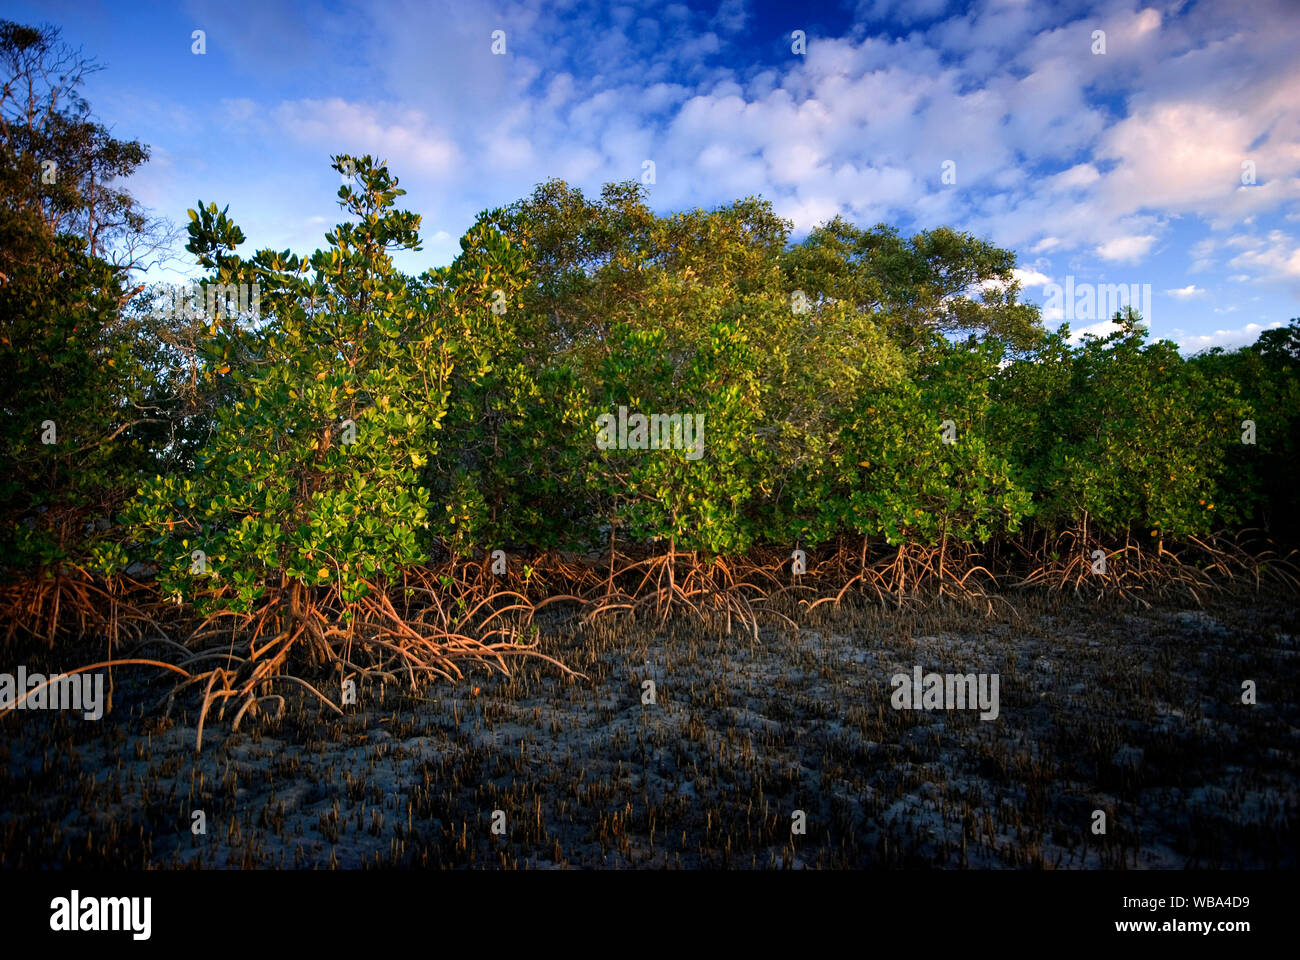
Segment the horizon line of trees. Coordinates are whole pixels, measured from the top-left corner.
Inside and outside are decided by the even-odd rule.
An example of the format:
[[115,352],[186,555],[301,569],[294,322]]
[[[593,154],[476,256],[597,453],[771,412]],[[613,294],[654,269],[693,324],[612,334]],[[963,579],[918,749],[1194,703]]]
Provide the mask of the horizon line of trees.
[[[158,311],[105,239],[117,231],[120,250],[140,250],[157,227],[113,181],[146,160],[146,148],[113,140],[69,90],[14,104],[8,83],[0,100],[0,436],[6,467],[0,486],[0,578],[116,575],[138,560],[154,565],[166,593],[250,608],[272,587],[335,587],[349,601],[439,552],[598,550],[614,540],[719,555],[866,538],[890,544],[969,544],[1084,528],[1097,536],[1165,543],[1253,526],[1286,540],[1299,530],[1295,483],[1300,322],[1264,332],[1253,346],[1183,357],[1171,341],[1151,341],[1134,311],[1115,315],[1115,333],[1071,343],[1068,328],[1046,331],[1034,306],[1018,302],[1014,254],[946,226],[905,237],[886,224],[864,229],[837,216],[796,245],[768,202],[753,196],[719,208],[655,215],[636,182],[607,184],[596,199],[553,179],[519,202],[480,214],[452,264],[409,277],[393,267],[392,252],[419,249],[419,216],[398,209],[399,181],[374,157],[334,156],[346,218],[312,254],[264,249],[241,255],[244,233],[214,202],[190,210],[187,248],[212,284],[258,292],[257,313]],[[597,442],[600,416],[619,411],[704,416],[704,451],[619,449]],[[63,56],[52,33],[0,22],[0,58],[12,73]],[[60,179],[45,183],[40,160],[58,155]]]

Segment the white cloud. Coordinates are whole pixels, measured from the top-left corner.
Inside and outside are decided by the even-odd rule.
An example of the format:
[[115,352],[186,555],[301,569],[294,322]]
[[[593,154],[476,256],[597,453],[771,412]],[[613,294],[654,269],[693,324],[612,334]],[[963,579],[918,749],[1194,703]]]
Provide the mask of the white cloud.
[[1239,235],[1229,238],[1226,245],[1243,250],[1229,261],[1229,265],[1236,268],[1253,270],[1255,275],[1263,280],[1300,282],[1300,244],[1291,236],[1279,230],[1273,230],[1263,237],[1255,235]]
[[723,0],[712,22],[715,28],[726,33],[734,33],[743,29],[748,17],[745,0]]
[[1250,323],[1236,329],[1228,330],[1219,330],[1207,335],[1189,335],[1180,337],[1176,341],[1182,350],[1192,352],[1215,347],[1233,348],[1253,343],[1264,330],[1285,326],[1280,320],[1265,325]]
[[1083,163],[1074,166],[1050,179],[1051,188],[1058,190],[1070,190],[1090,186],[1100,180],[1101,176],[1096,167],[1090,163]]
[[[1007,0],[982,0],[948,16],[942,0],[861,0],[845,37],[814,35],[806,57],[756,55],[750,3],[722,0],[706,10],[507,0],[493,6],[425,0],[356,0],[362,9],[321,13],[296,61],[347,64],[325,87],[338,96],[287,100],[271,106],[244,99],[225,103],[227,131],[269,140],[285,135],[317,164],[326,152],[369,150],[388,159],[433,229],[457,236],[477,211],[528,194],[539,181],[559,175],[590,194],[608,179],[639,179],[644,158],[657,163],[651,203],[661,210],[717,205],[752,193],[767,197],[800,233],[840,212],[864,225],[883,220],[910,229],[952,224],[1016,250],[1046,257],[1016,273],[1028,293],[1064,272],[1145,261],[1186,238],[1187,224],[1209,225],[1215,236],[1195,244],[1185,260],[1192,274],[1229,273],[1232,279],[1300,288],[1300,242],[1271,228],[1284,216],[1300,219],[1300,76],[1288,0],[1145,5],[1150,0],[1103,0],[1089,8]],[[181,191],[178,167],[201,170],[202,150],[182,155],[175,149],[154,193]],[[191,0],[216,22],[238,25],[246,0]],[[1107,29],[1107,56],[1092,56],[1089,36],[1096,25]],[[509,55],[492,56],[489,36],[497,27],[507,32]],[[957,185],[938,183],[943,161],[956,162]],[[1192,283],[1167,294],[1188,302],[1205,292]],[[1242,162],[1255,163],[1257,184],[1241,184]],[[272,11],[250,22],[284,21],[288,15]]]
[[368,153],[389,161],[393,171],[444,177],[458,169],[463,161],[457,143],[434,127],[422,112],[404,107],[383,107],[331,98],[326,100],[300,100],[282,102],[269,119],[274,128],[302,143],[321,147],[330,152]]
[[1028,290],[1033,288],[1042,287],[1052,282],[1051,277],[1034,269],[1015,268],[1012,275],[1021,285],[1022,289]]
[[922,20],[932,19],[943,14],[948,0],[860,0],[854,12],[855,20],[872,20],[876,21],[893,20],[906,24]]
[[1072,329],[1068,342],[1075,343],[1081,342],[1087,334],[1104,338],[1121,328],[1112,321],[1106,320],[1087,325],[1077,329]]
[[[1012,272],[1012,279],[1020,284],[1022,294],[1026,292],[1035,293],[1051,282],[1051,277],[1034,269],[1026,268],[1014,268]],[[983,289],[992,291],[1003,289],[1008,285],[996,280],[987,280],[980,285]]]
[[1096,245],[1095,252],[1102,259],[1111,262],[1135,262],[1143,258],[1150,250],[1157,237],[1149,235],[1141,235],[1121,236]]
[[[1300,196],[1300,71],[1282,40],[1283,5],[1266,0],[1248,16],[1205,3],[1175,14],[1119,0],[1072,20],[1049,5],[992,0],[945,19],[942,1],[861,0],[848,37],[816,36],[806,55],[766,64],[729,57],[751,20],[742,0],[726,0],[706,14],[678,5],[640,18],[629,6],[613,12],[508,2],[496,13],[470,5],[428,9],[413,0],[397,0],[400,16],[385,16],[370,47],[394,88],[412,91],[424,114],[446,129],[470,180],[478,170],[499,177],[492,186],[522,193],[547,176],[561,175],[591,190],[601,178],[637,177],[641,158],[654,158],[659,173],[653,201],[660,207],[709,206],[736,198],[738,189],[767,196],[803,230],[833,213],[934,226],[947,220],[1010,247],[1042,252],[1090,250],[1108,263],[1134,263],[1151,254],[1176,214],[1193,214],[1226,226]],[[498,20],[511,39],[511,56],[490,58],[484,39]],[[1240,164],[1247,155],[1257,163],[1260,183],[1240,193]],[[1095,22],[1108,30],[1108,56],[1091,56],[1089,35]],[[957,186],[941,188],[938,175],[944,160],[956,162]],[[902,37],[884,34],[885,20],[926,26]],[[1239,271],[1277,270],[1279,264],[1246,259]],[[435,145],[426,166],[439,157],[440,132],[428,131]],[[1198,257],[1194,272],[1212,269],[1209,257]],[[1254,79],[1251,87],[1229,80],[1237,73]]]

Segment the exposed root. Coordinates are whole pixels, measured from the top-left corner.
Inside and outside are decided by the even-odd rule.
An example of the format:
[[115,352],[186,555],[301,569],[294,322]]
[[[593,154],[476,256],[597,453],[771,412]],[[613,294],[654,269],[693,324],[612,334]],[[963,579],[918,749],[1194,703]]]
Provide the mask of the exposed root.
[[[1085,525],[1050,538],[994,544],[989,555],[968,543],[881,545],[873,551],[868,540],[807,551],[807,570],[796,572],[787,554],[771,548],[737,559],[672,550],[629,557],[614,549],[597,559],[548,552],[532,561],[450,558],[439,564],[408,569],[397,583],[370,582],[363,597],[346,603],[335,589],[312,589],[293,583],[270,589],[252,612],[223,611],[195,621],[184,644],[165,637],[157,622],[190,618],[190,609],[162,603],[150,585],[127,580],[104,585],[83,574],[0,588],[0,604],[9,614],[8,638],[20,630],[49,643],[64,629],[109,634],[110,653],[121,632],[136,638],[138,651],[154,645],[170,651],[174,662],[143,658],[109,659],[70,672],[150,664],[182,677],[160,701],[169,714],[180,693],[200,689],[195,749],[200,749],[211,710],[222,720],[228,706],[234,708],[232,731],[270,702],[282,717],[287,700],[272,688],[287,681],[339,716],[360,682],[404,683],[413,691],[432,680],[458,681],[475,668],[510,676],[512,659],[523,657],[547,663],[571,678],[586,678],[539,649],[538,613],[549,606],[572,608],[581,624],[653,617],[662,625],[678,616],[759,642],[761,620],[766,617],[794,631],[824,605],[836,609],[851,600],[896,608],[930,602],[963,604],[992,617],[999,609],[1018,620],[1017,608],[998,590],[1020,564],[1016,588],[1115,596],[1143,606],[1153,597],[1184,596],[1199,604],[1228,586],[1300,592],[1297,551],[1282,554],[1258,536],[1195,538],[1151,552],[1132,541],[1104,543]],[[328,676],[335,687],[323,687],[313,674]]]
[[1300,571],[1296,564],[1296,550],[1280,557],[1269,541],[1255,542],[1248,551],[1240,542],[1249,532],[1230,538],[1222,536],[1203,538],[1189,537],[1186,543],[1178,547],[1158,543],[1154,551],[1145,549],[1128,537],[1123,544],[1106,545],[1083,526],[1044,542],[1035,553],[1027,553],[1032,565],[1026,575],[1014,585],[1018,589],[1039,587],[1054,591],[1070,590],[1077,595],[1114,595],[1149,608],[1149,598],[1189,600],[1202,607],[1210,596],[1227,590],[1246,588],[1257,592],[1268,586],[1292,592],[1300,591]]
[[22,636],[43,641],[51,648],[59,638],[79,638],[90,635],[108,638],[109,654],[123,640],[140,640],[145,626],[151,622],[145,607],[154,599],[153,587],[130,578],[120,577],[105,581],[78,567],[65,566],[49,575],[39,575],[8,583],[0,583],[0,623],[4,623],[4,641],[10,643]]

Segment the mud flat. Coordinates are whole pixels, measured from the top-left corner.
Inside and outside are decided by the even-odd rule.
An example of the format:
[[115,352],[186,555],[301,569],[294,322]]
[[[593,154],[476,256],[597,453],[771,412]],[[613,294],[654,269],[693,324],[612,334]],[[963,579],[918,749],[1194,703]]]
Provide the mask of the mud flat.
[[[1256,868],[1297,866],[1298,666],[1294,604],[1251,598],[1195,610],[1174,606],[1145,609],[1030,597],[993,619],[933,606],[922,611],[841,610],[799,630],[766,628],[759,639],[712,635],[690,621],[552,628],[542,647],[589,676],[576,683],[543,666],[523,666],[510,678],[481,674],[419,693],[364,685],[345,719],[291,698],[284,717],[208,723],[196,756],[193,703],[164,720],[156,703],[167,687],[154,677],[121,671],[114,675],[113,711],[97,722],[59,711],[7,716],[0,745],[0,858],[3,867],[96,867],[847,868]],[[895,709],[893,677],[928,673],[996,678],[997,713],[978,706]],[[33,652],[27,666],[53,672],[76,664],[40,661]]]

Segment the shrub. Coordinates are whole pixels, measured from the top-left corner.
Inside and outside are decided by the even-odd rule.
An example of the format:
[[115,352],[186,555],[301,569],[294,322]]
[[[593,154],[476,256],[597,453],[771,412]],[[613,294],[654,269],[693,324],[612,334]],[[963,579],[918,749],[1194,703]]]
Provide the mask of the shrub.
[[355,182],[340,189],[341,202],[359,221],[341,224],[325,237],[331,245],[306,259],[265,250],[246,261],[228,252],[243,236],[213,205],[191,213],[191,247],[220,283],[259,283],[262,318],[215,318],[206,350],[204,377],[227,378],[229,403],[216,412],[216,428],[190,476],[161,476],[140,488],[133,521],[153,545],[164,590],[205,605],[247,610],[264,597],[290,596],[298,609],[308,588],[332,587],[347,604],[426,556],[431,507],[428,491],[417,483],[418,474],[438,453],[438,433],[445,415],[453,354],[443,326],[445,315],[468,308],[465,303],[447,303],[442,290],[413,282],[394,271],[388,250],[417,248],[418,217],[391,209],[401,191],[385,169],[364,158],[339,157],[334,168],[355,165]]

